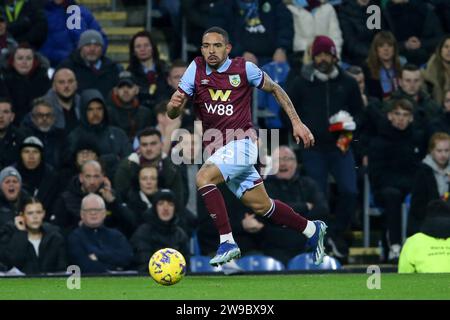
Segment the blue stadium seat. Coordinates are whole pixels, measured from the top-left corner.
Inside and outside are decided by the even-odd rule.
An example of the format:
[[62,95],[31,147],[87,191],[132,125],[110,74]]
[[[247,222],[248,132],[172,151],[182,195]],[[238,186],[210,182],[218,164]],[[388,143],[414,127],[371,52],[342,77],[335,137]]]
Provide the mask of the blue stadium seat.
[[262,255],[249,255],[237,260],[237,264],[245,271],[280,271],[285,270],[285,266],[279,261],[271,257]]
[[213,273],[214,272],[218,272],[222,271],[221,267],[214,267],[209,264],[210,257],[197,255],[198,256],[191,256],[190,259],[190,271],[193,273],[205,273],[209,272]]
[[288,270],[337,270],[341,268],[341,264],[334,258],[329,256],[325,256],[322,264],[318,265],[319,266],[315,265],[312,259],[312,253],[304,253],[294,257],[289,261],[287,266]]

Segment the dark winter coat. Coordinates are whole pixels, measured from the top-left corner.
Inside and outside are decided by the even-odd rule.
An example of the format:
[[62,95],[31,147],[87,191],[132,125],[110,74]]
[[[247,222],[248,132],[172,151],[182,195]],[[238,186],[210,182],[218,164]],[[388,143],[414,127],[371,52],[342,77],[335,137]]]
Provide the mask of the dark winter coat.
[[[46,40],[39,51],[46,56],[50,61],[52,67],[56,67],[61,62],[68,57],[73,51],[77,49],[80,36],[84,31],[93,29],[99,31],[102,35],[105,45],[103,48],[106,53],[108,43],[106,35],[102,32],[101,27],[98,23],[93,15],[87,7],[78,4],[73,0],[67,0],[61,5],[54,4],[54,1],[47,1],[45,7],[45,11],[48,27],[48,34]],[[79,28],[67,29],[67,21],[71,14],[66,13],[67,6],[77,5],[80,11]]]
[[420,165],[421,155],[423,152],[420,148],[421,137],[416,135],[411,124],[406,130],[399,130],[392,126],[390,122],[386,119],[385,125],[378,135],[371,140],[368,154],[369,158],[369,172],[371,184],[375,192],[381,191],[381,189],[388,187],[396,188],[405,193],[409,193],[412,188],[415,174]]
[[[82,273],[103,273],[110,271],[123,270],[129,266],[133,257],[133,252],[131,247],[124,235],[120,231],[102,226],[98,228],[91,228],[84,226],[80,226],[73,231],[68,237],[68,244],[69,262],[79,266]],[[98,260],[94,261],[88,257],[94,253]]]
[[172,248],[179,251],[189,262],[189,238],[183,230],[178,224],[178,220],[176,216],[167,222],[161,221],[158,217],[155,211],[155,207],[148,223],[143,224],[139,227],[131,238],[130,242],[133,247],[135,255],[135,262],[137,265],[139,271],[146,271],[148,268],[148,263],[153,253],[160,249],[167,248]]
[[78,84],[78,92],[81,92],[86,89],[97,89],[102,93],[103,97],[107,97],[111,90],[117,83],[119,79],[119,74],[122,70],[122,67],[105,56],[101,57],[100,59],[102,63],[100,69],[95,71],[92,70],[81,57],[79,48],[77,49],[65,60],[57,68],[69,68],[75,73]]
[[[17,18],[13,21],[8,21],[8,30],[19,44],[25,42],[29,44],[35,49],[39,49],[44,42],[47,36],[47,20],[43,9],[38,1],[30,0],[26,0]],[[6,0],[0,0],[0,6],[5,8]]]
[[293,82],[287,85],[287,91],[295,107],[303,122],[311,130],[315,137],[315,144],[314,149],[328,149],[335,148],[338,135],[334,133],[329,132],[329,118],[341,110],[347,111],[354,119],[358,127],[362,111],[363,104],[359,88],[355,79],[348,75],[340,69],[337,77],[326,81],[322,81],[318,79],[313,75],[314,69],[312,65],[305,65],[300,76],[296,77]]
[[14,219],[18,214],[19,216],[20,206],[29,196],[27,192],[22,189],[19,194],[18,198],[15,202],[11,202],[6,199],[2,191],[0,191],[0,227],[9,222],[14,223]]
[[29,241],[27,232],[18,230],[12,222],[0,228],[0,240],[3,244],[4,256],[4,262],[10,268],[15,267],[26,274],[36,274],[56,272],[62,272],[66,270],[67,266],[67,258],[64,238],[59,232],[57,227],[45,222],[41,228],[43,235],[39,247],[39,256],[37,256],[33,246]]
[[0,167],[3,168],[11,165],[16,162],[19,156],[19,152],[20,146],[22,142],[26,136],[23,131],[17,128],[11,124],[8,128],[6,133],[4,137],[0,139]]

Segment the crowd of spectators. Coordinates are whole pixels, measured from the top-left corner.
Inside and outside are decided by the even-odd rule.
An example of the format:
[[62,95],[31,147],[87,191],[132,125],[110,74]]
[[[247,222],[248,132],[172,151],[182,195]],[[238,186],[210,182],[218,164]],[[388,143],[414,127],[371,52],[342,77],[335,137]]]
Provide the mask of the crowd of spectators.
[[[0,272],[16,268],[27,274],[63,272],[69,264],[78,264],[84,272],[98,273],[121,270],[144,270],[151,254],[161,247],[177,248],[187,257],[192,253],[189,246],[191,237],[197,238],[202,254],[211,255],[217,247],[218,238],[209,215],[195,189],[195,176],[201,164],[192,161],[200,153],[193,106],[189,103],[180,119],[170,120],[166,114],[166,104],[190,62],[180,60],[180,52],[170,52],[170,61],[161,60],[153,34],[143,29],[129,40],[129,62],[124,65],[107,57],[108,38],[88,8],[81,6],[81,27],[73,30],[66,27],[66,7],[78,3],[73,0],[0,0]],[[450,2],[437,0],[348,0],[329,2],[325,0],[188,0],[177,2],[171,14],[174,33],[181,32],[181,18],[185,22],[187,41],[199,48],[202,33],[213,24],[228,30],[233,48],[230,56],[241,56],[259,66],[286,89],[300,116],[316,137],[316,145],[307,151],[292,144],[289,122],[275,101],[261,93],[257,98],[258,109],[269,111],[256,123],[259,128],[280,129],[281,146],[268,155],[271,167],[278,167],[277,174],[265,176],[267,168],[261,167],[269,196],[283,200],[310,220],[322,219],[330,225],[330,231],[326,241],[329,253],[345,263],[349,250],[349,233],[359,219],[362,175],[368,172],[375,204],[383,208],[382,239],[388,250],[387,261],[398,262],[403,243],[401,236],[401,208],[406,196],[411,194],[408,236],[424,231],[436,239],[447,233],[434,232],[435,218],[427,216],[427,205],[434,200],[448,201],[450,174]],[[259,252],[273,257],[285,263],[304,250],[304,238],[260,219],[239,202],[224,185],[220,187],[227,204],[236,239],[244,254]],[[368,29],[366,8],[373,4],[381,6],[380,29]],[[434,205],[433,214],[446,221],[449,210],[443,205]],[[171,143],[172,132],[185,128],[181,142]],[[181,153],[184,163],[175,165],[170,156]],[[200,53],[191,51],[190,58]]]

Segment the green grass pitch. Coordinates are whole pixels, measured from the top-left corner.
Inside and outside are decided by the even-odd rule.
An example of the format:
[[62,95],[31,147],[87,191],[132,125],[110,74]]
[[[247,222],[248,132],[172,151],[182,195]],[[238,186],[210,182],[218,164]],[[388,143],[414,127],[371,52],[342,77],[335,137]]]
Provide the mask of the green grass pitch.
[[450,299],[450,274],[413,274],[409,275],[391,274],[381,274],[381,289],[368,290],[367,285],[368,274],[277,274],[273,275],[206,276],[187,276],[179,283],[173,286],[165,287],[157,284],[149,277],[81,277],[81,290],[69,290],[66,286],[66,278],[20,278],[0,279],[0,299],[96,299],[105,300],[109,299],[194,300],[237,300],[246,299],[269,300],[354,299],[372,300],[381,299]]

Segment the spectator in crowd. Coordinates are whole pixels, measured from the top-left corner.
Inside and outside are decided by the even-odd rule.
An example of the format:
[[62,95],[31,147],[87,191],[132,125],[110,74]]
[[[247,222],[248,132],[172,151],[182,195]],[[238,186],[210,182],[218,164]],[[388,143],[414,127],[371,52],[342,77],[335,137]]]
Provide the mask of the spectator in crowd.
[[45,99],[50,103],[54,110],[55,114],[55,126],[59,129],[64,129],[66,134],[70,133],[73,129],[79,125],[81,116],[80,115],[80,106],[81,100],[80,96],[77,92],[78,86],[77,80],[73,71],[67,68],[61,68],[56,70],[53,76],[52,87],[46,94]]
[[125,132],[120,128],[108,124],[109,122],[108,108],[107,108],[102,94],[97,89],[87,89],[81,93],[81,106],[80,113],[81,121],[80,125],[69,134],[68,139],[68,145],[70,152],[73,152],[75,146],[80,139],[93,139],[98,145],[100,152],[101,158],[104,163],[106,176],[111,177],[120,160],[124,158],[131,153],[132,149],[128,138]]
[[158,191],[158,170],[154,167],[150,167],[144,166],[139,168],[138,176],[135,178],[131,187],[127,193],[126,202],[129,208],[134,212],[137,217],[137,224],[138,226],[145,222],[149,222],[152,211],[155,195]]
[[0,0],[0,7],[4,8],[8,23],[8,29],[14,38],[19,43],[26,43],[37,51],[45,41],[47,34],[47,23],[45,14],[43,9],[37,1],[27,0]]
[[[425,63],[438,43],[443,34],[442,27],[440,21],[430,6],[423,1],[413,0],[390,0],[387,4],[383,11],[383,13],[386,23],[384,27],[392,31],[399,44],[400,54],[404,56],[408,62],[419,66]],[[412,20],[416,23],[411,23]]]
[[424,72],[424,76],[426,83],[433,98],[438,104],[442,105],[444,100],[446,90],[450,89],[450,35],[446,35],[442,40],[436,48],[435,52],[428,61],[427,66]]
[[0,168],[3,168],[12,164],[18,159],[19,153],[19,148],[21,143],[25,137],[24,133],[19,129],[13,125],[15,114],[13,111],[12,104],[9,99],[0,97]]
[[301,60],[304,53],[311,44],[316,36],[321,35],[325,35],[332,39],[336,46],[337,52],[337,56],[340,57],[342,49],[343,41],[342,34],[336,12],[333,6],[326,0],[305,0],[301,1],[293,0],[288,0],[286,5],[293,17],[294,32],[293,47],[294,53],[298,55]]
[[152,37],[148,31],[140,31],[133,36],[129,44],[129,64],[128,69],[133,75],[139,87],[139,100],[141,104],[151,109],[152,109],[160,98],[159,97],[164,86],[166,74],[166,64],[160,59],[158,48]]
[[[267,192],[271,198],[276,198],[286,203],[293,208],[295,212],[300,212],[309,220],[320,220],[327,221],[328,215],[328,205],[324,194],[315,181],[309,177],[301,176],[297,168],[298,164],[296,156],[292,149],[287,146],[280,146],[274,150],[272,156],[274,168],[278,168],[276,175],[270,175],[265,181]],[[266,220],[262,229],[262,246],[264,254],[271,256],[286,264],[290,259],[304,250],[306,242],[304,238],[299,236],[297,232],[285,229]],[[254,214],[248,214],[242,222],[247,231],[251,233],[253,222],[258,229],[258,224],[250,220],[258,220]],[[248,223],[252,226],[247,227]]]
[[262,66],[272,60],[274,55],[280,51],[289,54],[292,52],[294,34],[293,17],[285,5],[281,0],[269,0],[264,2],[256,0],[235,0],[232,16],[226,18],[227,24],[233,45],[231,56],[243,56],[246,60]]
[[148,263],[153,253],[160,249],[169,247],[179,251],[185,258],[188,261],[190,255],[189,248],[189,238],[180,226],[176,204],[176,197],[174,193],[167,189],[163,189],[154,195],[154,205],[151,211],[150,220],[138,228],[132,237],[130,241],[135,253],[135,259],[139,271],[146,271],[148,268]]
[[82,198],[80,209],[81,225],[74,230],[68,237],[68,252],[71,263],[79,266],[82,273],[104,273],[111,271],[123,270],[129,266],[133,258],[133,252],[131,247],[124,235],[119,231],[105,226],[106,210],[104,199],[96,194],[88,194]]
[[444,31],[444,33],[450,33],[450,3],[446,0],[429,0],[427,1],[433,5],[434,5],[435,11],[441,21]]
[[0,171],[0,190],[1,188],[0,197],[0,226],[1,226],[8,222],[13,222],[15,218],[20,212],[20,205],[30,196],[22,188],[22,179],[19,172],[13,167],[9,166]]
[[0,68],[4,69],[7,65],[7,60],[11,52],[14,51],[17,46],[17,43],[12,36],[8,31],[7,26],[7,17],[5,13],[1,7],[0,10]]
[[26,114],[31,110],[31,103],[33,99],[43,96],[47,92],[50,87],[50,81],[47,72],[47,67],[32,48],[20,45],[11,54],[8,66],[4,73],[4,77],[8,95],[11,99],[14,107],[15,117],[14,121],[18,125]]
[[114,177],[114,184],[118,193],[125,196],[131,185],[134,176],[136,177],[141,166],[155,166],[158,170],[158,187],[165,188],[172,190],[175,194],[178,208],[184,208],[185,203],[182,178],[179,169],[172,162],[170,158],[163,154],[162,150],[163,146],[161,134],[159,131],[153,128],[147,128],[138,133],[137,138],[139,142],[139,146],[137,152],[132,153],[125,159],[120,162]]
[[324,194],[328,196],[328,175],[332,174],[336,181],[338,189],[337,202],[335,211],[336,215],[335,222],[331,221],[328,242],[332,249],[335,256],[343,259],[347,256],[348,250],[344,235],[356,210],[357,191],[355,164],[354,156],[350,143],[349,132],[345,131],[330,132],[330,117],[344,110],[348,115],[349,121],[352,117],[357,124],[361,116],[363,105],[359,88],[355,80],[337,66],[337,51],[332,40],[325,36],[317,36],[313,43],[312,50],[313,63],[303,67],[302,74],[295,79],[292,84],[288,86],[288,92],[297,111],[302,116],[302,120],[310,129],[315,137],[316,144],[311,148],[302,150],[302,160],[306,174],[315,180]]
[[41,140],[45,147],[44,150],[44,156],[46,163],[47,163],[57,170],[61,165],[63,149],[66,147],[66,139],[64,130],[55,127],[55,115],[53,107],[43,98],[36,98],[32,104],[33,106],[31,112],[27,114],[22,122],[21,129],[28,134],[26,136],[35,136]]
[[[166,84],[162,92],[160,97],[162,101],[166,100],[170,100],[173,93],[177,90],[180,80],[182,76],[185,72],[187,68],[187,64],[182,60],[174,60],[170,66],[166,79]],[[194,110],[193,106],[192,101],[189,101],[185,107],[183,108],[183,112],[181,120],[181,127],[190,129],[193,128],[193,123],[195,119]]]
[[339,9],[338,15],[343,37],[343,48],[342,57],[343,61],[352,65],[363,66],[368,56],[372,41],[375,35],[380,30],[367,28],[367,18],[368,20],[367,10],[368,6],[372,5],[376,1],[370,0],[350,0],[343,2]]
[[195,48],[190,51],[195,50],[194,55],[187,57],[190,62],[196,55],[200,54],[197,44],[201,43],[204,31],[213,26],[225,28],[231,23],[226,19],[233,15],[233,1],[223,0],[212,0],[208,1],[200,0],[185,0],[180,2],[180,10],[184,15],[186,22],[186,33],[187,43]]
[[442,200],[433,200],[428,205],[425,219],[420,231],[407,239],[402,249],[398,265],[398,273],[446,273],[450,272],[450,207],[448,203]]
[[96,30],[90,29],[83,32],[80,37],[78,44],[78,48],[72,52],[70,56],[60,64],[59,68],[70,68],[75,74],[78,85],[78,92],[88,89],[94,88],[100,91],[104,97],[107,97],[112,89],[118,81],[119,74],[122,67],[105,56],[104,53],[105,43],[101,33]]
[[182,117],[178,117],[175,119],[170,119],[167,114],[167,104],[170,100],[164,100],[157,104],[155,108],[155,112],[157,121],[157,125],[154,127],[161,133],[163,146],[162,151],[165,154],[169,154],[172,147],[172,143],[171,138],[172,134],[181,127]]
[[27,275],[34,274],[39,274],[65,271],[67,266],[67,261],[64,238],[59,232],[57,227],[45,222],[44,219],[46,212],[42,202],[35,198],[30,198],[21,206],[20,215],[16,216],[14,222],[8,223],[0,229],[0,241],[5,243],[3,248],[6,264],[11,268],[15,267]]
[[398,79],[400,75],[401,66],[400,61],[397,41],[392,33],[388,31],[381,31],[375,35],[371,45],[366,63],[363,68],[365,74],[366,86],[369,95],[377,98],[383,101],[389,99],[392,93],[399,89]]
[[91,160],[100,161],[100,152],[97,143],[91,139],[87,139],[83,138],[78,141],[74,148],[73,152],[67,153],[63,159],[63,165],[59,172],[60,182],[62,191],[66,189],[68,182],[72,180],[74,176],[78,176],[81,172],[83,164]]
[[120,128],[126,133],[131,143],[138,132],[147,126],[155,124],[154,117],[152,114],[152,110],[141,105],[138,98],[139,88],[132,74],[128,71],[122,71],[119,76],[119,81],[113,89],[108,102],[110,120],[110,124]]
[[450,134],[450,88],[446,90],[445,90],[443,103],[439,113],[430,121],[429,127],[430,137],[433,133],[440,132],[444,132]]
[[22,178],[22,187],[27,193],[36,198],[41,202],[45,209],[49,209],[53,203],[59,192],[58,183],[58,176],[55,170],[51,166],[46,163],[44,153],[45,147],[41,140],[34,136],[30,136],[25,138],[20,147],[20,157],[16,165],[16,168],[19,172]]
[[402,242],[401,235],[401,209],[405,196],[411,192],[415,173],[419,167],[419,163],[421,156],[420,148],[422,139],[413,129],[413,106],[407,99],[401,100],[394,100],[389,107],[384,127],[379,131],[377,135],[371,139],[369,146],[369,172],[370,180],[376,203],[384,209],[385,229],[387,238],[382,238],[383,241],[387,240],[387,244],[389,248],[388,262],[397,262],[400,252]]
[[428,203],[433,200],[440,199],[447,199],[450,191],[449,186],[450,162],[449,164],[450,154],[450,135],[442,132],[436,132],[431,138],[429,142],[428,152],[427,156],[423,159],[419,169],[416,172],[411,194],[411,203],[408,218],[408,229],[407,233],[410,237],[419,231],[426,214],[426,208]]
[[53,205],[51,221],[53,221],[63,229],[66,234],[78,226],[80,222],[79,212],[83,197],[90,193],[95,193],[102,197],[106,204],[106,208],[109,212],[106,223],[111,227],[116,227],[124,233],[129,234],[135,227],[135,216],[112,188],[109,179],[105,177],[100,163],[94,160],[90,160],[83,164],[80,174],[72,179],[66,190],[61,194]]
[[[101,33],[104,42],[103,51],[105,53],[107,49],[107,38],[93,15],[87,7],[79,4],[73,0],[47,0],[44,8],[47,20],[48,30],[47,37],[40,50],[50,61],[52,67],[56,67],[72,53],[77,47],[81,34],[87,30],[95,30]],[[77,5],[80,15],[76,21],[80,24],[75,28],[68,28],[68,22],[67,7]]]

